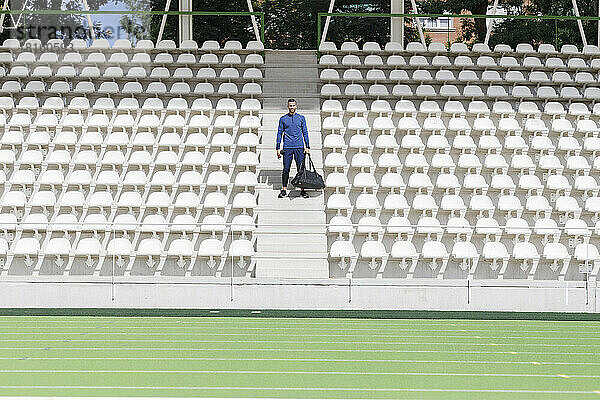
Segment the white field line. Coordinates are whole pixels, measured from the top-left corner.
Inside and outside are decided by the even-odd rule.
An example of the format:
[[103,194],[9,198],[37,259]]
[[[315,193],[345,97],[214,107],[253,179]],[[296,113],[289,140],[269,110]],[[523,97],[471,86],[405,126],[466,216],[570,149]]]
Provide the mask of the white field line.
[[[566,375],[558,374],[505,374],[485,373],[481,374],[473,373],[453,373],[431,372],[366,372],[362,371],[358,372],[348,371],[277,371],[235,370],[0,370],[0,373],[95,373],[142,373],[175,374],[241,374],[296,375],[386,375],[413,376],[454,376],[477,377],[521,377],[558,378],[565,379]],[[569,374],[567,378],[600,378],[600,375],[573,375]]]
[[[192,333],[180,333],[158,332],[149,333],[127,332],[0,332],[0,336],[49,335],[100,336],[109,335],[140,336],[144,337],[161,336],[182,336],[186,337],[195,336],[222,336],[226,337],[237,336],[247,337],[250,334],[244,333],[210,333],[206,332]],[[480,337],[469,332],[464,335],[380,335],[373,335],[379,338],[436,338],[483,339],[524,339],[557,340],[580,340],[589,338],[576,337],[514,336],[490,336]],[[260,336],[291,337],[357,337],[357,335],[332,333],[328,334],[310,334],[295,333],[291,334],[283,333],[265,333]],[[390,343],[382,341],[374,343]],[[596,339],[600,342],[600,337]],[[0,342],[5,339],[0,338]]]
[[[197,327],[148,325],[150,326],[68,326],[67,329],[92,329],[94,330],[107,328],[119,330],[126,330],[131,329],[135,330],[153,328],[158,328],[166,330],[191,329],[199,330],[204,329],[214,329],[214,327]],[[379,333],[383,331],[400,332],[413,332],[420,327],[406,328],[380,328],[376,327],[372,328],[345,328],[344,326],[343,331],[371,332],[375,332]],[[230,327],[238,331],[258,331],[297,330],[297,327],[241,327],[233,325]],[[470,328],[468,329],[435,329],[441,333],[454,333],[463,332],[467,333],[486,332],[493,332],[497,333],[499,329],[486,329]],[[8,327],[0,326],[3,329],[21,329],[25,330],[34,329],[65,329],[65,326],[28,326],[16,325]],[[526,330],[518,329],[516,330],[502,330],[502,332],[531,333],[557,333],[561,334],[570,333],[563,330]],[[582,332],[571,332],[579,336],[583,335],[600,335],[600,325],[598,331]],[[303,330],[331,332],[331,328],[319,328],[303,327]],[[86,332],[84,333],[103,334],[107,332]],[[391,336],[396,337],[395,335],[376,335],[386,337]],[[63,332],[51,332],[51,334],[61,333]],[[356,336],[354,335],[340,335],[343,336]],[[125,331],[119,334],[126,334]],[[312,335],[306,334],[308,337]],[[5,333],[0,332],[0,335]],[[222,329],[226,327],[219,327]]]
[[[344,344],[393,345],[456,345],[479,346],[515,346],[550,347],[600,347],[600,344],[563,344],[527,343],[475,343],[453,342],[387,342],[365,341],[300,341],[264,340],[180,340],[173,339],[171,340],[155,339],[74,339],[66,338],[64,339],[0,339],[0,343],[5,342],[43,342],[41,343],[52,342],[72,343],[81,342],[138,342],[157,343],[217,343],[221,344],[225,343],[266,343],[270,344],[274,343],[291,344]],[[465,339],[473,339],[468,337],[461,337]],[[482,339],[490,339],[488,338],[479,338]]]
[[[256,317],[138,317],[104,317],[82,316],[67,316],[52,320],[53,316],[34,316],[15,321],[23,316],[0,316],[0,326],[4,323],[3,319],[9,319],[13,322],[25,323],[29,322],[33,323],[37,319],[42,319],[46,322],[62,324],[66,322],[117,323],[128,321],[136,321],[143,322],[149,320],[159,319],[167,324],[173,323],[180,324],[231,324],[237,326],[241,323],[268,325],[272,323],[278,326],[284,324],[304,326],[308,324],[313,325],[332,325],[336,326],[360,324],[364,326],[372,325],[377,326],[385,325],[390,326],[414,326],[418,324],[422,326],[446,326],[456,324],[483,324],[487,327],[491,326],[496,327],[512,327],[555,324],[563,327],[582,328],[586,327],[595,328],[600,328],[600,321],[573,321],[519,320],[488,320],[446,319],[442,318],[430,319],[419,319],[349,318],[341,318],[335,321],[327,321],[328,318],[294,318]],[[152,323],[147,326],[161,326],[161,324]],[[172,320],[167,322],[165,319]]]
[[443,389],[421,388],[358,388],[352,387],[346,388],[316,387],[244,387],[222,386],[63,386],[48,386],[10,385],[1,385],[0,389],[117,389],[121,390],[126,389],[167,390],[253,390],[263,391],[267,390],[272,391],[341,391],[394,392],[448,392],[471,393],[529,393],[552,394],[597,394],[597,391],[571,391],[549,390],[524,390],[502,389]]
[[65,351],[81,350],[90,351],[143,351],[147,352],[160,351],[169,351],[173,352],[182,351],[190,352],[201,351],[249,351],[256,352],[265,351],[288,352],[300,352],[305,353],[310,352],[369,353],[431,353],[454,354],[474,354],[531,355],[574,355],[595,356],[599,353],[589,352],[537,352],[521,351],[517,352],[503,351],[476,351],[460,350],[456,351],[450,350],[390,350],[384,349],[380,350],[374,349],[295,349],[269,348],[176,348],[120,347],[22,347],[0,347],[0,350],[41,350],[46,351],[50,350]]
[[435,363],[481,364],[496,364],[545,365],[581,365],[600,366],[600,362],[593,363],[583,362],[568,362],[526,361],[501,361],[479,360],[425,360],[395,359],[338,359],[316,358],[230,358],[208,357],[0,357],[0,360],[104,360],[164,360],[187,361],[306,361],[311,362],[315,361],[322,362],[374,362],[379,363],[383,362],[390,363],[418,363],[422,364]]

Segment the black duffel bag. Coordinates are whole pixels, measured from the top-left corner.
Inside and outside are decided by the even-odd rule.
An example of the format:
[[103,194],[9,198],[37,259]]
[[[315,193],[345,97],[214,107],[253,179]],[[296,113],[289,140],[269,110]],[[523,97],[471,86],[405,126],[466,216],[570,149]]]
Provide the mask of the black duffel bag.
[[[304,158],[302,168],[296,175],[291,182],[294,187],[305,189],[323,189],[325,186],[323,178],[316,170],[313,163],[309,153],[307,153]],[[307,159],[309,164],[307,167]]]

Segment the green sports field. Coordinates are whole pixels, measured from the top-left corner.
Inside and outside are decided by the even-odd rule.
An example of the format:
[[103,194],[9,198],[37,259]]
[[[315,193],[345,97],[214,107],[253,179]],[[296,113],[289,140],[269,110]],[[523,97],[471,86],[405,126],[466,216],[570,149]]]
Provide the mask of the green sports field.
[[476,320],[217,317],[171,317],[167,318],[135,317],[16,317],[0,317],[0,396],[34,396],[243,397],[317,398],[486,399],[600,399],[600,321],[542,321]]

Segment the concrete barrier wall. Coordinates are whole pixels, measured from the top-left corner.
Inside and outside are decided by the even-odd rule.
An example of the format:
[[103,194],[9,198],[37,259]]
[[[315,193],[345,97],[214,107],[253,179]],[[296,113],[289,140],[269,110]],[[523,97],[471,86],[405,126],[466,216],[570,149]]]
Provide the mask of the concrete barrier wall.
[[86,278],[61,277],[61,279],[41,277],[4,277],[0,282],[0,308],[172,308],[213,309],[301,309],[324,310],[418,310],[565,312],[582,312],[595,313],[600,311],[599,285],[594,280],[587,285],[583,282],[537,281],[480,281],[468,282],[464,280],[424,281],[413,280],[409,281],[370,279],[350,281],[346,279],[311,280],[280,280],[236,278],[232,281],[228,278],[194,279],[143,277],[122,277],[114,279],[100,277]]

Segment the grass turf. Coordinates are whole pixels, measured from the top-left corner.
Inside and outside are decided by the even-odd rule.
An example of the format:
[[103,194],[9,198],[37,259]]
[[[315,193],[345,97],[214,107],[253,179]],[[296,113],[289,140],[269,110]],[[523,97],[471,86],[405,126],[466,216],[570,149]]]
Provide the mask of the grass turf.
[[342,319],[207,317],[192,318],[78,317],[17,317],[0,317],[0,396],[102,396],[338,398],[483,399],[556,399],[600,398],[600,321],[561,321]]

